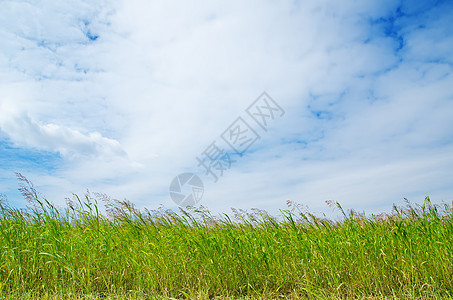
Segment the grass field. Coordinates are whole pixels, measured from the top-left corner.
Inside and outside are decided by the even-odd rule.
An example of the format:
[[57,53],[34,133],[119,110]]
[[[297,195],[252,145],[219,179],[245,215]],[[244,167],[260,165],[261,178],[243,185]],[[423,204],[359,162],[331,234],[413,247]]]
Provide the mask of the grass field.
[[128,201],[108,201],[108,214],[104,215],[97,211],[101,204],[87,194],[81,199],[75,196],[65,209],[57,209],[48,201],[39,197],[31,184],[23,177],[21,190],[32,206],[28,210],[13,209],[3,198],[0,208],[0,298],[13,299],[169,299],[213,299],[341,298],[451,298],[453,294],[453,212],[451,204],[433,205],[427,197],[422,205],[393,206],[393,213],[367,217],[352,211],[344,212],[339,203],[330,203],[344,213],[343,221],[333,221],[316,217],[291,203],[278,219],[258,210],[248,213],[237,211],[232,215],[212,216],[204,209],[188,209],[175,213],[163,210],[139,212]]

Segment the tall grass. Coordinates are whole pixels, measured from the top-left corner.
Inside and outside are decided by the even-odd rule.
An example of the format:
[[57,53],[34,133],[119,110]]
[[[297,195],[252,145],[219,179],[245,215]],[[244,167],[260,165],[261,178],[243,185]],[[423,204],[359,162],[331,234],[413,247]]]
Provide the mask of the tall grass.
[[21,190],[32,206],[23,211],[10,206],[4,199],[0,203],[0,297],[26,297],[37,298],[49,295],[108,297],[121,295],[133,298],[168,298],[261,297],[266,298],[289,297],[319,298],[372,297],[452,297],[453,283],[453,209],[449,204],[433,205],[428,196],[422,205],[393,206],[393,213],[367,217],[354,211],[344,212],[339,203],[333,203],[344,215],[343,221],[335,221],[319,218],[289,202],[289,207],[278,220],[263,211],[255,210],[252,214],[235,210],[233,215],[212,216],[206,209],[186,209],[176,213],[162,209],[141,212],[127,201],[113,201],[104,196],[108,214],[100,214],[99,207],[100,195],[93,197],[87,193],[82,199],[75,195],[64,209],[57,209],[51,202],[39,197],[31,183],[19,176],[22,183]]

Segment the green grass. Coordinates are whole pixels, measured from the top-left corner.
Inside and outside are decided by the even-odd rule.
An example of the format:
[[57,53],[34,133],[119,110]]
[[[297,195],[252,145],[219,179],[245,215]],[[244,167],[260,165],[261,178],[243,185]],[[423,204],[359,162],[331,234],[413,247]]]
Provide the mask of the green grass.
[[83,199],[74,198],[65,209],[56,209],[52,203],[39,197],[31,184],[23,177],[21,191],[33,206],[25,211],[11,207],[3,200],[0,205],[0,298],[13,299],[154,299],[183,298],[213,299],[339,298],[451,298],[453,289],[453,211],[450,205],[433,205],[428,197],[420,207],[407,204],[404,208],[394,206],[392,214],[366,217],[353,211],[345,213],[338,203],[333,203],[345,216],[340,222],[322,219],[301,210],[293,204],[277,219],[257,210],[250,214],[238,211],[232,216],[213,217],[204,208],[181,210],[178,214],[163,210],[139,212],[128,201],[109,201],[108,215],[99,214],[97,201],[87,194]]

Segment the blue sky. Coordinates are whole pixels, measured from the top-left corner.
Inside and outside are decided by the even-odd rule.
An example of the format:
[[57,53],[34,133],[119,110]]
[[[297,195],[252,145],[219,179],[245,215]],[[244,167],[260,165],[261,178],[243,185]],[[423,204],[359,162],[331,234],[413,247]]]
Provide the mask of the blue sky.
[[[292,200],[308,206],[312,211],[329,213],[324,200],[339,201],[343,206],[372,213],[390,209],[393,203],[403,204],[403,197],[420,203],[427,194],[436,202],[453,200],[453,17],[453,3],[449,1],[210,1],[189,4],[183,1],[108,0],[104,1],[39,1],[0,1],[0,191],[17,207],[27,205],[18,193],[15,172],[21,172],[34,183],[42,195],[61,206],[72,193],[82,194],[87,190],[105,193],[116,199],[128,198],[140,208],[176,207],[168,193],[170,181],[182,172],[195,172],[203,179],[205,190],[201,204],[216,212],[227,211],[232,207],[247,209],[255,207],[275,212],[285,207],[286,200]],[[247,120],[246,109],[265,90],[285,111],[284,115],[272,121],[267,131],[255,127],[260,137],[215,183],[200,170],[196,158],[240,116]]]

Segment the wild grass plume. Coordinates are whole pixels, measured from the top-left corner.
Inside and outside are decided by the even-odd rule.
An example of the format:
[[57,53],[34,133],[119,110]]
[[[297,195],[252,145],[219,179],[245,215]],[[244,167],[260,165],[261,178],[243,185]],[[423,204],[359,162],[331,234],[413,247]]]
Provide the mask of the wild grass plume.
[[[31,183],[18,173],[21,192],[31,205],[26,209],[19,209],[9,206],[4,196],[0,202],[0,298],[54,299],[86,297],[119,299],[124,297],[128,299],[181,298],[189,299],[302,298],[357,298],[368,297],[427,298],[452,297],[453,285],[453,210],[450,204],[434,205],[427,196],[422,205],[411,205],[408,201],[404,207],[394,206],[392,213],[368,217],[352,210],[345,212],[339,203],[329,202],[344,214],[342,221],[334,221],[312,215],[290,201],[279,219],[269,215],[265,211],[255,210],[250,213],[235,209],[232,215],[213,216],[204,207],[183,209],[177,213],[163,209],[139,211],[131,202],[113,200],[102,194],[78,196],[68,199],[66,208],[59,209],[49,201],[40,197]],[[102,204],[107,205],[106,213],[99,212]]]

